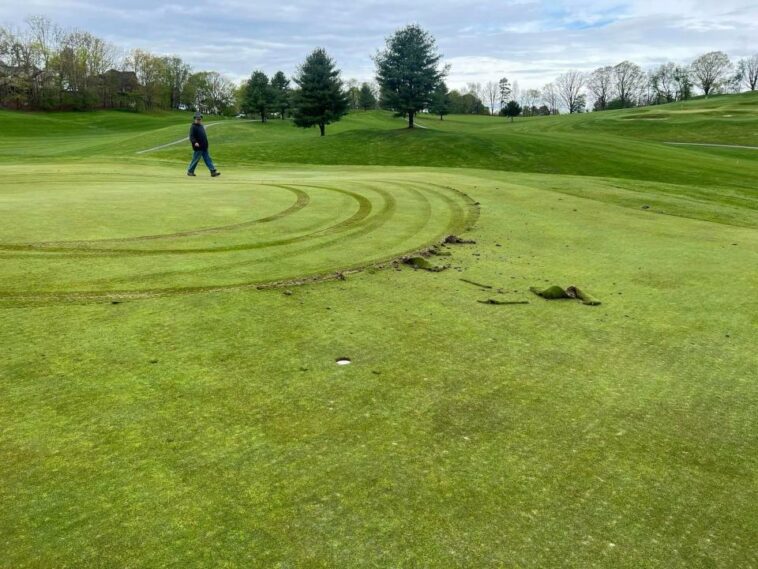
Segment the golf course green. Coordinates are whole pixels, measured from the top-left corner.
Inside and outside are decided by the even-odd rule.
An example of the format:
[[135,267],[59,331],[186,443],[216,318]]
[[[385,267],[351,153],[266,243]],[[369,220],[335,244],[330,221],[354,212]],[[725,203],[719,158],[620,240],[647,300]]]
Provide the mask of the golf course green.
[[[520,119],[484,116],[417,117],[418,129],[383,111],[355,112],[328,128],[326,137],[275,118],[265,123],[209,117],[210,152],[223,176],[212,179],[201,162],[195,178],[187,178],[189,113],[0,113],[0,348],[0,567],[441,567],[758,567],[758,385],[758,92],[618,111]],[[602,304],[540,298],[529,289],[577,286]],[[403,260],[423,255],[434,271],[416,269]],[[451,234],[469,243],[441,243]]]

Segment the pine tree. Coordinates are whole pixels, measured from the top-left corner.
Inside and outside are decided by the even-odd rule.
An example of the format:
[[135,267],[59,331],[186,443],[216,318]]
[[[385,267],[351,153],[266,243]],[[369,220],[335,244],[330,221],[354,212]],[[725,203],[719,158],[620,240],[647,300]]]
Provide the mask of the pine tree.
[[282,71],[278,71],[272,78],[270,84],[273,95],[273,105],[280,113],[280,118],[285,119],[286,112],[289,108],[291,103],[291,95],[290,82],[286,77]]
[[513,122],[514,118],[520,115],[522,110],[520,104],[514,100],[510,100],[506,105],[501,111],[501,114],[503,114],[511,119],[511,122]]
[[373,93],[371,88],[367,83],[363,83],[360,89],[359,96],[359,105],[364,111],[376,108],[377,104],[376,98]]
[[384,104],[400,115],[408,114],[409,128],[414,128],[414,115],[431,104],[433,92],[446,73],[446,69],[439,69],[441,57],[437,52],[434,37],[416,25],[411,25],[397,31],[392,37],[387,39],[385,50],[376,55],[377,79],[381,88],[381,98]]
[[499,80],[498,86],[499,96],[499,101],[501,109],[504,108],[509,100],[512,93],[512,89],[509,81],[505,76]]
[[273,93],[269,83],[268,77],[261,71],[255,71],[246,84],[242,110],[246,113],[259,113],[261,117],[261,121],[265,123],[267,113],[273,102]]
[[433,94],[432,101],[429,108],[430,112],[440,117],[442,121],[444,116],[450,113],[451,101],[449,92],[445,83],[444,82],[440,82],[435,90]]
[[335,63],[321,47],[311,53],[299,69],[298,74],[294,79],[299,88],[294,97],[294,122],[297,127],[308,128],[318,125],[321,136],[325,136],[325,125],[338,121],[347,113],[348,103],[339,75],[340,71],[335,68]]

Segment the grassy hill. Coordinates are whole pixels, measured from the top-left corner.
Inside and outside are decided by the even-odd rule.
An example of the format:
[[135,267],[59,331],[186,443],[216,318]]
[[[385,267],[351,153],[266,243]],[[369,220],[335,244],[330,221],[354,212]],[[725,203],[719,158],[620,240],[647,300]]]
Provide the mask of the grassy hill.
[[[265,124],[207,117],[211,150],[222,177],[184,176],[190,149],[186,137],[189,113],[0,113],[0,346],[0,479],[2,566],[21,567],[749,567],[755,565],[757,427],[755,369],[758,150],[664,144],[682,142],[758,146],[758,93],[622,111],[507,121],[499,117],[422,117],[413,132],[387,112],[354,113],[328,128],[325,139],[276,119]],[[576,285],[603,301],[600,306],[541,299],[529,290],[554,285]],[[425,250],[452,232],[477,243],[442,246],[427,260],[442,272],[415,270],[396,259]]]

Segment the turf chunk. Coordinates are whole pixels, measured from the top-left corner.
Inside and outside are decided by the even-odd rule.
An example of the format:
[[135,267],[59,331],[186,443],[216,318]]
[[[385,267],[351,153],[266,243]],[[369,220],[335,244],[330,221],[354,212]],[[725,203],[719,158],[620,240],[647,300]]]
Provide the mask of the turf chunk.
[[539,296],[548,300],[561,299],[577,299],[581,300],[583,304],[595,306],[602,304],[599,300],[575,286],[570,286],[565,289],[557,285],[553,285],[544,289],[540,289],[536,287],[530,287],[530,291]]
[[595,305],[599,305],[602,303],[600,301],[591,295],[574,286],[570,286],[566,291],[570,296],[573,295],[572,297],[577,298],[581,300],[583,304],[595,306]]
[[433,272],[440,272],[446,269],[446,266],[437,266],[432,264],[426,259],[422,257],[418,256],[410,257],[403,260],[404,263],[414,268],[428,271]]
[[563,288],[557,285],[554,285],[549,287],[542,290],[536,287],[530,287],[530,291],[539,296],[548,300],[559,299],[571,298],[566,292]]

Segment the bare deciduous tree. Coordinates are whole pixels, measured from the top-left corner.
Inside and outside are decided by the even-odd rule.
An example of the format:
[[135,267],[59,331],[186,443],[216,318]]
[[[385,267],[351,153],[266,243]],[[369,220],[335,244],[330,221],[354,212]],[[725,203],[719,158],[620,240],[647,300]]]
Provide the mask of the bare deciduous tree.
[[673,63],[667,63],[659,66],[651,71],[649,75],[649,81],[652,92],[651,102],[658,104],[671,102],[677,99],[676,65]]
[[758,53],[749,57],[741,59],[738,64],[739,76],[750,91],[755,91],[758,86]]
[[731,73],[733,66],[727,55],[720,51],[714,51],[702,55],[693,61],[691,66],[692,72],[696,85],[702,89],[706,97],[714,91],[720,89]]
[[628,61],[624,61],[613,67],[614,88],[622,107],[634,106],[636,103],[645,84],[645,74],[639,65]]
[[61,29],[45,16],[32,16],[26,20],[32,39],[36,45],[38,55],[40,60],[37,64],[43,68],[47,68],[56,52],[63,33]]
[[536,108],[536,105],[539,101],[541,97],[541,92],[537,89],[527,89],[524,93],[522,98],[523,102],[522,108],[523,106],[522,112],[525,116],[529,116],[533,115]]
[[557,89],[554,83],[549,83],[544,85],[542,91],[542,100],[548,108],[551,114],[558,114],[559,98]]
[[614,68],[611,66],[607,66],[596,69],[588,76],[587,85],[588,89],[594,100],[594,106],[595,110],[605,110],[610,102],[614,97]]
[[585,82],[585,78],[584,74],[576,70],[571,70],[559,76],[556,80],[557,91],[560,98],[568,109],[570,114],[580,111],[580,103],[582,99],[582,92]]
[[483,88],[485,99],[489,104],[491,114],[494,115],[499,96],[499,87],[498,83],[488,81]]

